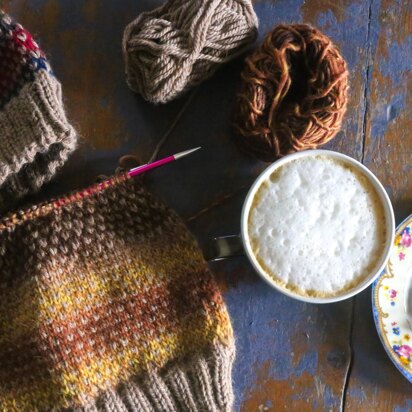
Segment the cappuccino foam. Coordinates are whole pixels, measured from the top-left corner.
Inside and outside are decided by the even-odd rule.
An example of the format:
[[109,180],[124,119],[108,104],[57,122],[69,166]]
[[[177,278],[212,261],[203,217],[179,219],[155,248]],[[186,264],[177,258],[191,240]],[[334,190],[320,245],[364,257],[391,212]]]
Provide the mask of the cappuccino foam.
[[305,157],[288,162],[276,169],[261,183],[254,196],[248,218],[248,234],[252,250],[261,269],[282,287],[304,296],[323,297],[336,296],[355,287],[375,270],[385,247],[386,230],[384,210],[378,194],[366,176],[347,162],[323,155],[311,157]]

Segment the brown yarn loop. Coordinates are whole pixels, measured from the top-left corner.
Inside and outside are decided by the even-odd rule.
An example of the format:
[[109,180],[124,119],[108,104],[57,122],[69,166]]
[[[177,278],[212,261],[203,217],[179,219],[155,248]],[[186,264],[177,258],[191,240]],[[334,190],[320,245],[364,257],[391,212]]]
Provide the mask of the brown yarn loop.
[[247,152],[265,161],[272,161],[286,154],[305,149],[312,149],[332,139],[340,129],[347,103],[348,73],[345,61],[331,40],[318,30],[307,24],[279,25],[265,37],[263,44],[246,59],[245,67],[241,75],[242,81],[236,107],[235,126],[242,148]]
[[143,98],[154,103],[164,103],[175,98],[213,74],[220,64],[227,62],[242,53],[249,44],[254,41],[257,35],[257,18],[250,0],[169,0],[157,9],[141,14],[126,27],[123,38],[123,52],[125,61],[127,81],[130,88],[141,94]]

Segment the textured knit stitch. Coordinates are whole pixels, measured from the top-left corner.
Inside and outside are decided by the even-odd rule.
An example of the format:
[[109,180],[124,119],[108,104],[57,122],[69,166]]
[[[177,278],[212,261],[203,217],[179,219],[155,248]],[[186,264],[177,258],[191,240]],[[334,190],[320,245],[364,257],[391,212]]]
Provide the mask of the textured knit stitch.
[[30,34],[20,25],[12,21],[8,15],[0,11],[0,211],[10,207],[16,199],[29,192],[38,190],[42,184],[50,180],[76,146],[76,133],[67,120],[63,107],[60,83],[56,80],[44,55]]
[[164,103],[175,98],[196,84],[211,76],[221,64],[229,61],[240,54],[257,37],[257,18],[250,0],[169,0],[162,6],[152,11],[141,14],[125,28],[123,40],[123,51],[125,60],[127,80],[131,89],[139,93],[146,99],[154,103]]
[[0,222],[0,411],[44,411],[68,409],[80,411],[230,411],[233,399],[231,376],[234,348],[231,326],[221,295],[196,244],[180,219],[169,209],[151,195],[134,179],[121,175],[82,191],[12,215]]

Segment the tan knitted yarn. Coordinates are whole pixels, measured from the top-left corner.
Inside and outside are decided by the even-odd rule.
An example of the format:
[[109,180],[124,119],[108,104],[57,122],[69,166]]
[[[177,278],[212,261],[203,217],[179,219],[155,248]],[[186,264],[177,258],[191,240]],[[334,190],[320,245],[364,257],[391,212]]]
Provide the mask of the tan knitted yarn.
[[0,210],[4,210],[12,206],[15,200],[29,192],[35,191],[52,178],[57,170],[65,161],[76,145],[77,135],[67,119],[63,107],[61,85],[54,76],[44,55],[30,33],[0,10],[0,175]]
[[164,103],[180,95],[194,85],[209,77],[220,65],[232,59],[244,51],[246,46],[257,37],[257,19],[250,0],[170,0],[162,6],[152,11],[141,14],[125,28],[123,40],[123,50],[126,68],[127,81],[131,89],[141,94],[145,99],[155,103]]
[[193,238],[176,214],[150,194],[134,179],[121,175],[64,198],[22,211],[0,221],[0,411],[33,411],[124,412],[128,411],[161,412],[230,412],[233,400],[231,372],[234,355],[234,342],[229,318],[219,290]]

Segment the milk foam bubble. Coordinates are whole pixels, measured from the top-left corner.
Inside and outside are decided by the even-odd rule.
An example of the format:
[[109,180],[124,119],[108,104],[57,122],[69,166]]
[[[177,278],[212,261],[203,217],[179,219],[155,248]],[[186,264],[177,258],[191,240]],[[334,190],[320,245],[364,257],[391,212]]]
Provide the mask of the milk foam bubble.
[[356,286],[374,270],[384,250],[386,233],[384,209],[376,191],[367,177],[345,161],[322,155],[311,157],[305,157],[288,162],[273,171],[256,191],[248,217],[248,235],[253,252],[261,268],[281,286],[302,295],[320,297],[335,296]]

